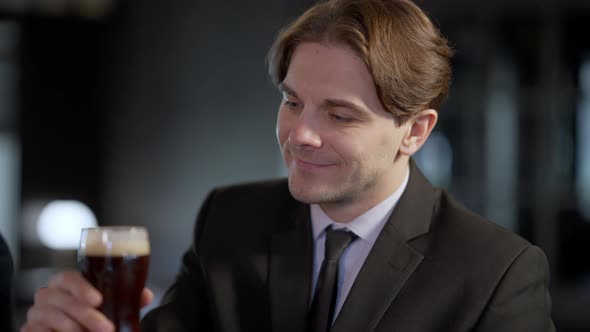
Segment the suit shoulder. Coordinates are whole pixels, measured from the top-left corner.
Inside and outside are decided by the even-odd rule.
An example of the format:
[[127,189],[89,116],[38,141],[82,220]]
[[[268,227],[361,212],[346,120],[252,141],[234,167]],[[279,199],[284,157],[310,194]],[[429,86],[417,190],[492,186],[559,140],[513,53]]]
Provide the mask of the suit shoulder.
[[440,191],[435,209],[433,221],[429,234],[425,238],[416,240],[417,249],[423,254],[427,266],[432,265],[440,275],[447,275],[455,280],[481,298],[488,298],[507,273],[516,262],[538,262],[543,261],[544,255],[539,255],[540,249],[534,246],[530,242],[511,231],[469,210],[444,191]]
[[233,229],[237,232],[241,230],[246,231],[261,228],[265,228],[267,224],[278,218],[283,218],[295,205],[300,204],[291,196],[286,179],[276,179],[263,181],[251,182],[219,187],[212,190],[202,208],[200,215],[200,221],[207,221],[208,226],[204,226],[208,230],[228,228]]
[[435,223],[432,229],[448,239],[454,244],[460,243],[463,252],[467,255],[471,254],[476,255],[485,253],[486,257],[498,256],[496,258],[510,261],[514,259],[527,248],[531,246],[530,242],[513,232],[492,221],[485,218],[470,210],[460,203],[446,191],[440,189],[438,203],[435,209]]

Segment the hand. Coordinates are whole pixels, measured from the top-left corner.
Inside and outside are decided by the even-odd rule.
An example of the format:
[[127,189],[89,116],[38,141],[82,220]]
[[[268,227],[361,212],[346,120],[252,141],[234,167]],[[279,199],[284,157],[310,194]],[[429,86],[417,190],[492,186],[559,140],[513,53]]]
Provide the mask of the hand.
[[[27,321],[20,331],[25,332],[43,332],[47,331],[74,332],[90,331],[95,332],[115,332],[114,324],[97,309],[102,302],[102,296],[78,271],[72,270],[55,275],[51,278],[47,287],[37,290],[34,300],[34,305],[28,310]],[[141,307],[148,305],[153,299],[153,293],[145,287],[141,296]]]

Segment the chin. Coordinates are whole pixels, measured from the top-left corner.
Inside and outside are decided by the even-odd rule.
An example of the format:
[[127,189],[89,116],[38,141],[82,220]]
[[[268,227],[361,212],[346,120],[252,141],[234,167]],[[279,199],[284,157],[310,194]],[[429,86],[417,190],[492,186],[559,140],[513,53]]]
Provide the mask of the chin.
[[332,202],[336,200],[338,195],[335,195],[334,190],[329,189],[324,187],[326,186],[312,185],[302,182],[296,182],[290,179],[289,180],[289,190],[292,196],[298,201],[308,204],[318,204]]
[[290,177],[288,182],[289,186],[289,190],[292,196],[297,200],[304,203],[311,204],[315,204],[318,198],[318,194],[314,192],[315,186],[306,184],[304,181],[295,181]]
[[291,194],[296,200],[301,202],[304,203],[311,204],[315,203],[314,196],[316,196],[310,193],[309,189],[303,189],[302,186],[298,185],[294,185],[290,180],[289,183],[289,190]]

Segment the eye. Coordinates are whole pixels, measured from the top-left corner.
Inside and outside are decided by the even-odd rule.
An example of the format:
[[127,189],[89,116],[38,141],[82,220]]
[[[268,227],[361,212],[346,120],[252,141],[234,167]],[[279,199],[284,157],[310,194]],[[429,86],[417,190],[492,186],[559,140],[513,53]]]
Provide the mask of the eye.
[[338,122],[349,122],[353,120],[352,118],[334,113],[329,113],[330,118]]
[[291,108],[299,108],[300,106],[300,104],[298,102],[287,99],[285,99],[283,103],[286,107]]

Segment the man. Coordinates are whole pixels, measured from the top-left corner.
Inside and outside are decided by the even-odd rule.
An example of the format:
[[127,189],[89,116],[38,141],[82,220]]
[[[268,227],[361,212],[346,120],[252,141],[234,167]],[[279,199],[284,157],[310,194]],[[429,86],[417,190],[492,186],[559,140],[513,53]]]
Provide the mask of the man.
[[[143,331],[407,331],[553,331],[548,286],[548,265],[542,251],[521,238],[466,210],[446,192],[432,187],[410,158],[424,144],[437,121],[439,107],[447,95],[451,74],[449,60],[453,52],[425,14],[409,0],[335,0],[317,4],[280,32],[269,54],[271,76],[284,94],[277,121],[277,138],[289,172],[288,181],[283,180],[241,185],[213,190],[201,208],[191,248],[185,253],[179,275],[160,305],[142,320]],[[54,277],[48,288],[40,290],[23,331],[49,328],[65,330],[110,328],[108,321],[95,309],[101,300],[97,293],[74,271]],[[151,294],[146,289],[142,302],[150,302]]]

